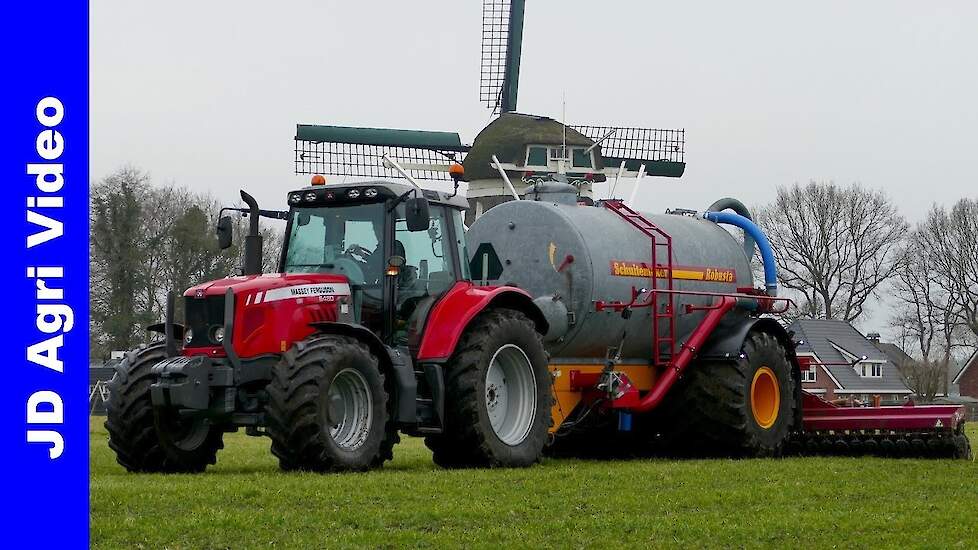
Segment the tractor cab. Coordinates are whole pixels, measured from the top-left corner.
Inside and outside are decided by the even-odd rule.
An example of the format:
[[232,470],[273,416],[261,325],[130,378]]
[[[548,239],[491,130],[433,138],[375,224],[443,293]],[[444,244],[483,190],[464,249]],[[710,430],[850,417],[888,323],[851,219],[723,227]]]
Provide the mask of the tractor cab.
[[408,345],[408,327],[417,324],[419,316],[458,281],[468,279],[462,216],[467,204],[464,199],[446,193],[390,182],[376,181],[327,186],[323,178],[314,178],[314,184],[289,193],[286,231],[279,271],[288,274],[331,274],[345,276],[351,287],[352,322],[367,328],[388,345]]

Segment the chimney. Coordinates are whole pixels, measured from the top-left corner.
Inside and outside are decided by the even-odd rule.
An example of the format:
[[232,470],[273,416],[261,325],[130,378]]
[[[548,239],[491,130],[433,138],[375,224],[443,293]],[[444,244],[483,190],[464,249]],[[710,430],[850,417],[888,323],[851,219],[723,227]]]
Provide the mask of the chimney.
[[873,332],[866,335],[867,339],[874,343],[880,343],[880,339],[881,337],[880,333],[876,332]]

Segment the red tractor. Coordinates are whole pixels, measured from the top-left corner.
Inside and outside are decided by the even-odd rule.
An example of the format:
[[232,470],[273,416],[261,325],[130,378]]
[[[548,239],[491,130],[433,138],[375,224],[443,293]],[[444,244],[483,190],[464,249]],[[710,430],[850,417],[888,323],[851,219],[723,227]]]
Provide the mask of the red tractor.
[[[260,210],[252,197],[242,191],[251,228],[246,238],[243,275],[199,284],[183,293],[185,323],[176,322],[172,295],[165,322],[148,328],[163,337],[158,342],[128,353],[110,383],[106,426],[119,463],[132,472],[199,472],[215,462],[224,434],[244,427],[249,435],[267,435],[283,470],[367,470],[389,460],[400,433],[423,436],[437,463],[444,466],[526,466],[539,460],[551,426],[552,384],[541,336],[548,331],[547,321],[525,290],[509,286],[478,286],[470,280],[462,221],[466,201],[454,195],[386,181],[326,186],[320,176],[310,186],[288,194],[288,212]],[[278,274],[260,274],[261,246],[257,220],[263,216],[288,221]],[[231,246],[231,218],[222,216],[217,231],[222,248]]]

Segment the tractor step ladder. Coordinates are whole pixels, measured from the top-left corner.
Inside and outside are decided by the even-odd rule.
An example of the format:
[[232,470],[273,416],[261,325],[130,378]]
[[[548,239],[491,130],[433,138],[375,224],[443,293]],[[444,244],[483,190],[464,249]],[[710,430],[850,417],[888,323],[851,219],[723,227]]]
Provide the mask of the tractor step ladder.
[[[602,204],[651,239],[651,274],[650,302],[652,313],[652,359],[655,366],[663,366],[671,362],[675,355],[676,346],[673,283],[673,260],[671,236],[639,213],[631,209],[620,200],[606,200]],[[666,290],[663,300],[664,306],[660,311],[659,302],[659,290]],[[660,274],[665,281],[665,286],[659,284]],[[665,332],[663,336],[660,331],[664,323]],[[660,264],[662,254],[665,261]]]

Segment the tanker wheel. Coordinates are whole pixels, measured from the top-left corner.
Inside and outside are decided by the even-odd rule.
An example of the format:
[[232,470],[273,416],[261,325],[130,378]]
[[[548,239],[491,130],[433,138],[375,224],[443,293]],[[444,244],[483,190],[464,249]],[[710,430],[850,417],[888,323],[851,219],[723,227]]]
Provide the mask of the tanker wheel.
[[469,325],[456,347],[456,351],[446,365],[446,425],[443,433],[426,437],[425,443],[432,450],[435,463],[443,467],[524,467],[539,462],[552,423],[551,410],[553,400],[546,351],[532,321],[523,313],[507,309],[493,309],[482,314]]
[[180,418],[172,411],[153,409],[149,387],[157,380],[150,368],[166,358],[164,343],[155,343],[141,349],[129,352],[116,368],[116,372],[108,384],[109,396],[106,405],[107,416],[105,426],[109,434],[109,446],[116,453],[117,461],[130,472],[203,472],[208,465],[216,463],[216,454],[223,446],[223,430],[205,418]]
[[745,340],[740,358],[734,361],[699,361],[689,366],[684,379],[669,398],[660,420],[665,439],[678,452],[683,454],[733,456],[781,456],[791,432],[796,405],[794,397],[797,380],[792,374],[785,349],[773,335],[763,332],[751,332]]
[[365,344],[356,339],[344,336],[317,334],[297,343],[283,355],[273,369],[272,380],[268,385],[267,432],[272,441],[271,450],[284,470],[337,471],[361,471],[380,466],[393,457],[392,448],[400,440],[389,409],[389,392],[377,358]]

